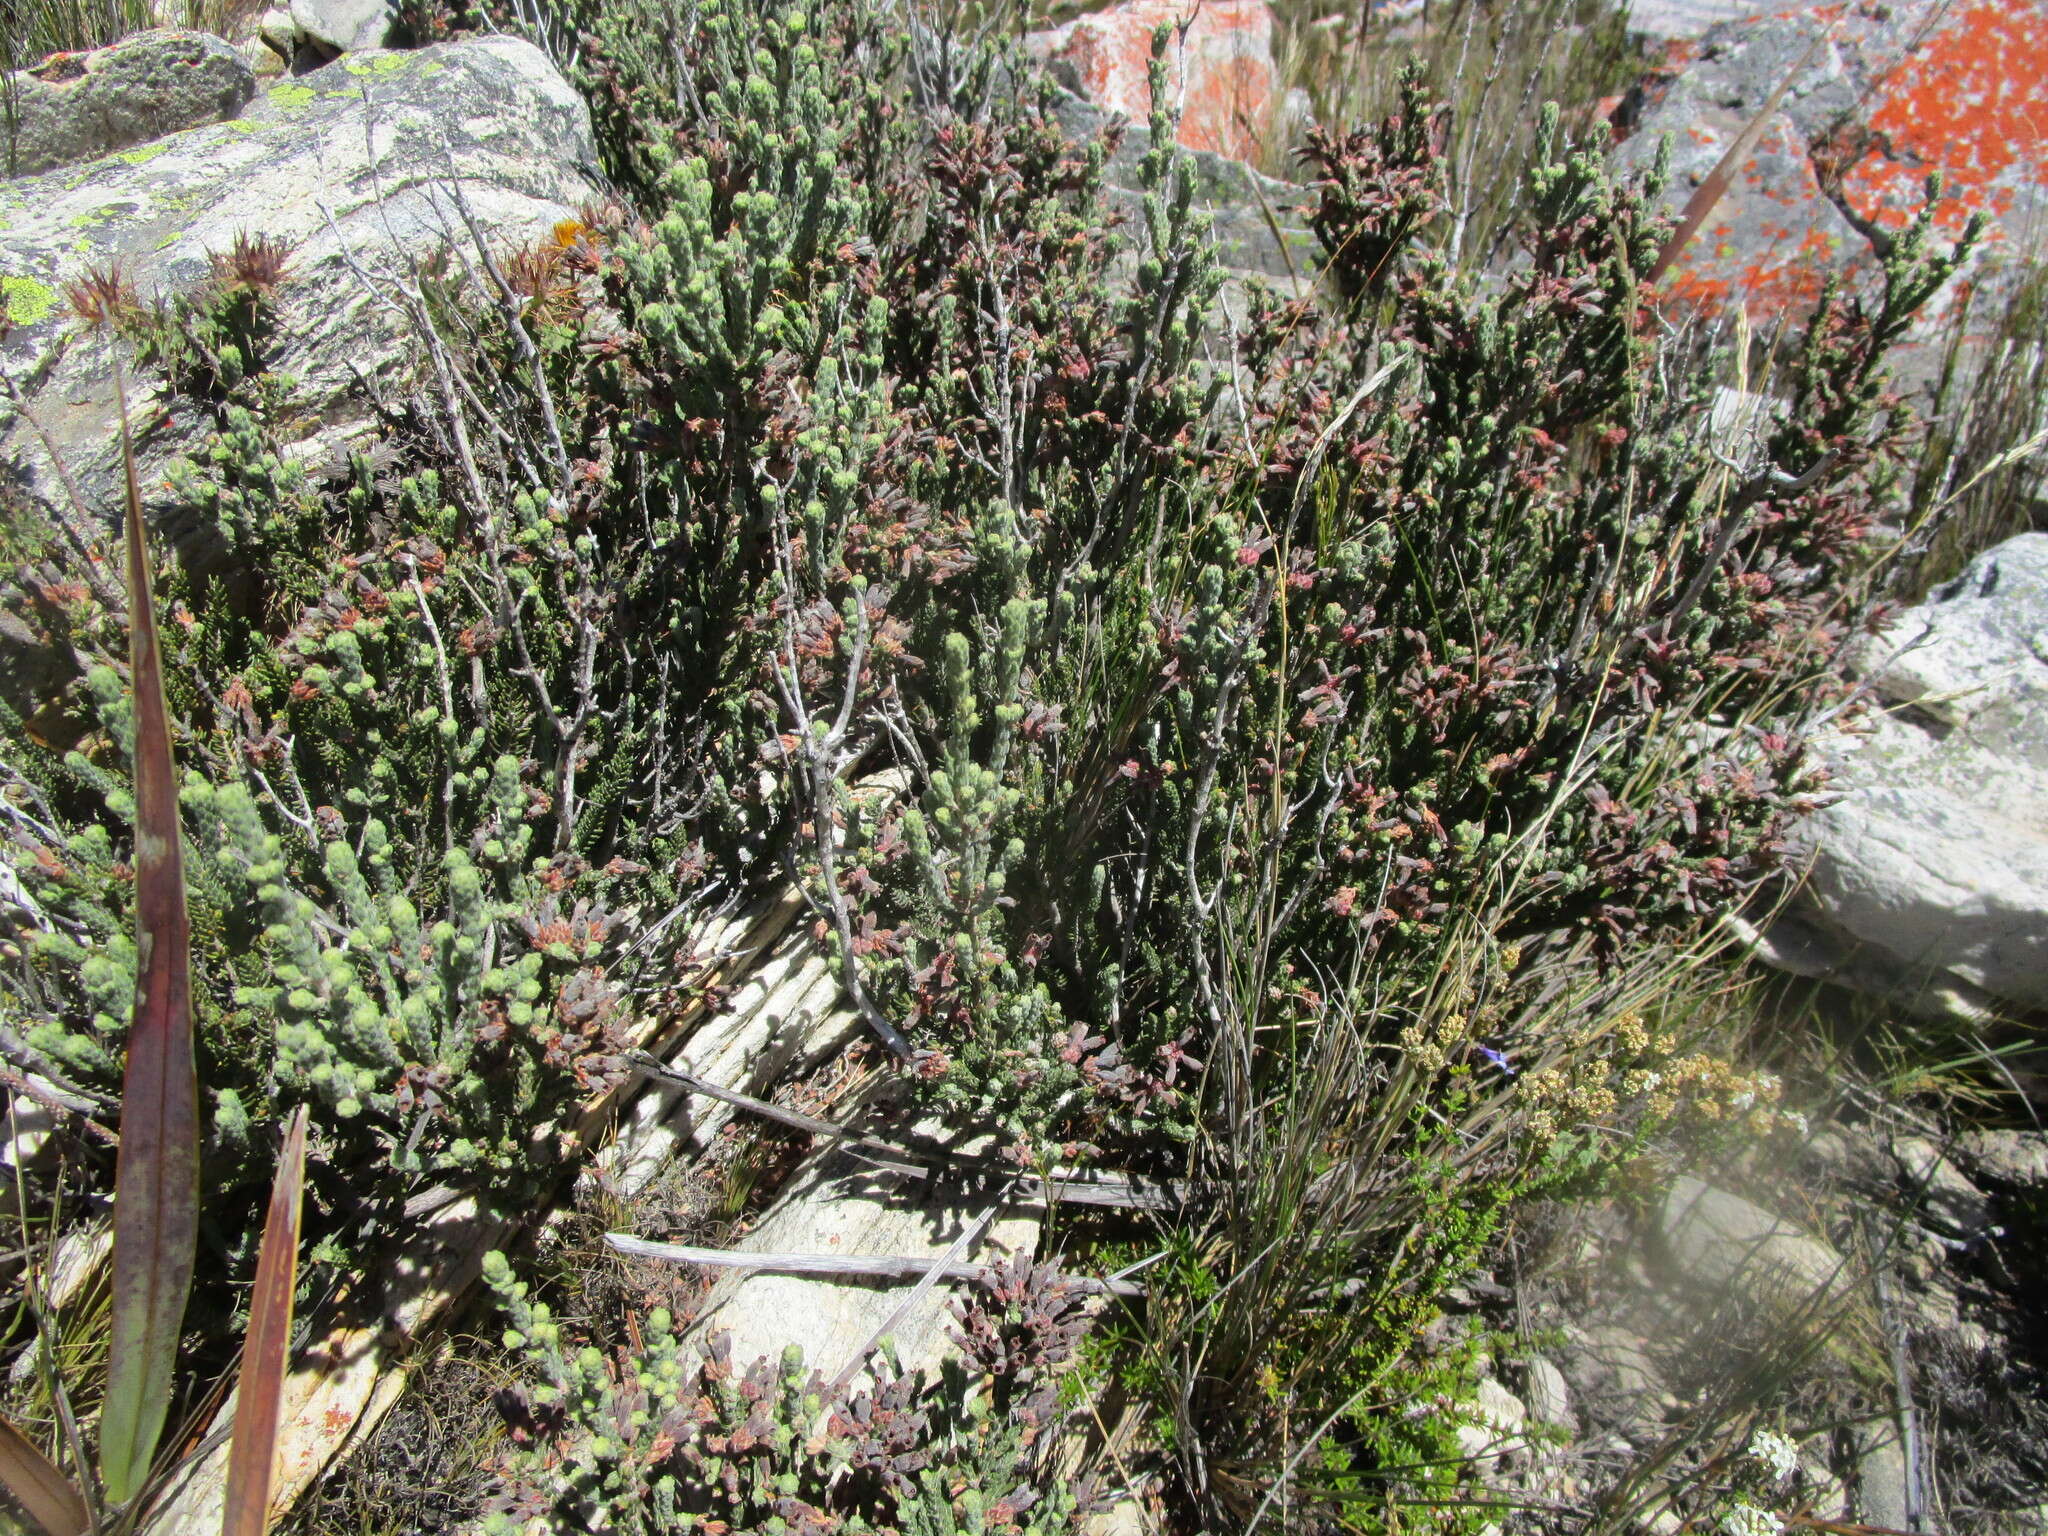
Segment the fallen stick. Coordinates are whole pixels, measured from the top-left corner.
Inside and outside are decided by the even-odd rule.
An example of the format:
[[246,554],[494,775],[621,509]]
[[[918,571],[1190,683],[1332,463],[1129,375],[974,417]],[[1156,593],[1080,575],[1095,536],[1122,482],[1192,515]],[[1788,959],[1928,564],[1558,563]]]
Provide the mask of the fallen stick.
[[[987,1273],[987,1266],[954,1261],[935,1266],[928,1257],[897,1255],[806,1255],[739,1252],[654,1241],[619,1233],[607,1233],[604,1241],[614,1250],[627,1256],[737,1270],[759,1270],[845,1278],[922,1281],[927,1275],[953,1282],[974,1281]],[[1065,1281],[1081,1292],[1141,1298],[1144,1288],[1130,1281],[1112,1281],[1082,1276],[1064,1276]]]
[[940,1148],[922,1148],[894,1143],[715,1084],[641,1051],[627,1055],[625,1064],[636,1073],[840,1144],[846,1152],[884,1170],[924,1180],[947,1171],[1017,1179],[1017,1186],[1004,1203],[1059,1202],[1138,1210],[1176,1210],[1190,1202],[1189,1187],[1170,1180],[1144,1185],[1123,1176],[1085,1173],[1022,1174],[984,1159],[965,1159]]

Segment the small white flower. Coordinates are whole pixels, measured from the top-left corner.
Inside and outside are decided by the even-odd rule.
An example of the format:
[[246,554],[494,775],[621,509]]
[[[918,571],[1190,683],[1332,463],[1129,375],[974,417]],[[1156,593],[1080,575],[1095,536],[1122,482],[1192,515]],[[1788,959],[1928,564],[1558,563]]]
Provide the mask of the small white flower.
[[1724,1536],[1777,1536],[1783,1528],[1783,1522],[1775,1513],[1751,1504],[1739,1502],[1730,1505],[1722,1514],[1718,1526]]
[[1782,1482],[1794,1473],[1798,1466],[1797,1446],[1787,1436],[1765,1429],[1758,1429],[1753,1435],[1747,1449],[1748,1456],[1767,1472],[1773,1482]]

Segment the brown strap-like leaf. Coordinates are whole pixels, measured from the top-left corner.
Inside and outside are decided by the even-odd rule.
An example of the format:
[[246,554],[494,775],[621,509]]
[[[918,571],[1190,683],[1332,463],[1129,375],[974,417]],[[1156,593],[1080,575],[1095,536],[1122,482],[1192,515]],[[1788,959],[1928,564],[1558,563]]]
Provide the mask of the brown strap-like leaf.
[[117,375],[127,496],[127,543],[134,726],[135,880],[138,978],[127,1050],[115,1199],[110,1352],[100,1431],[100,1473],[110,1500],[125,1503],[142,1491],[167,1412],[198,1237],[199,1136],[190,990],[189,939],[176,779],[133,447],[128,435],[125,395]]
[[47,1536],[83,1536],[91,1519],[83,1498],[71,1481],[9,1421],[0,1417],[0,1481]]
[[307,1130],[308,1107],[301,1105],[289,1123],[275,1177],[250,1302],[250,1315],[240,1371],[224,1512],[223,1536],[265,1536],[274,1477],[282,1398],[290,1347]]
[[1834,33],[1832,25],[1819,34],[1712,169],[1685,206],[1678,226],[1664,245],[1644,282],[1654,287],[1671,268],[1715,208],[1739,171],[1747,164],[1771,119],[1775,116],[1786,94]]

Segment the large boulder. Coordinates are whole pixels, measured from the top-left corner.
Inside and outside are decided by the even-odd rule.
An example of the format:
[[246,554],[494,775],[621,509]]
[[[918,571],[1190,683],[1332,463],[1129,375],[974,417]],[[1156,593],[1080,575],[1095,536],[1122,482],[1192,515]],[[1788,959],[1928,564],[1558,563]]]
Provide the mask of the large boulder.
[[2048,1008],[2048,534],[2030,532],[1980,555],[1953,581],[1904,614],[1850,658],[1882,708],[1822,741],[1844,798],[1808,820],[1801,833],[1812,860],[1805,902],[1773,928],[1766,954],[1788,968],[1886,994],[1926,1014],[1976,1014],[1992,1008]]
[[[238,119],[161,138],[142,151],[0,185],[0,277],[16,324],[0,344],[0,364],[27,396],[29,421],[0,406],[0,457],[11,489],[53,508],[69,504],[50,449],[64,460],[90,514],[113,524],[122,496],[111,347],[76,331],[61,300],[64,284],[87,268],[118,261],[143,297],[190,291],[208,279],[211,258],[243,235],[266,235],[288,248],[275,369],[298,380],[295,452],[326,465],[372,421],[367,391],[396,392],[415,344],[373,281],[452,243],[458,262],[476,260],[463,210],[495,252],[534,241],[590,201],[595,154],[586,106],[537,48],[500,36],[400,52],[360,54],[267,90]],[[171,538],[196,537],[164,496],[166,460],[193,447],[210,422],[130,378],[131,419],[140,427],[145,498]]]
[[13,99],[11,134],[1,146],[0,173],[24,176],[126,150],[178,131],[234,117],[255,93],[255,75],[248,61],[226,41],[197,31],[145,31],[91,52],[54,55],[35,68],[16,73],[5,87]]
[[1183,146],[1243,160],[1253,160],[1267,139],[1278,101],[1279,76],[1272,49],[1274,18],[1265,0],[1211,0],[1196,6],[1181,0],[1125,0],[1026,39],[1027,50],[1086,100],[1143,124],[1151,111],[1149,73],[1153,34],[1162,25],[1178,29],[1168,43],[1169,82],[1182,109],[1178,137]]
[[[1928,174],[1941,172],[1946,184],[1937,227],[1951,237],[1977,212],[1990,220],[1987,241],[1973,273],[1972,323],[1995,316],[1998,296],[2016,281],[2048,212],[2048,4],[2041,0],[1981,0],[1951,7],[1942,0],[1903,0],[1894,4],[1779,6],[1708,28],[1686,68],[1646,86],[1631,136],[1616,152],[1623,166],[1641,168],[1667,135],[1675,148],[1670,204],[1682,204],[1788,77],[1792,85],[1769,119],[1761,145],[1679,262],[1672,281],[1680,299],[1713,304],[1740,298],[1761,322],[1811,306],[1825,274],[1846,269],[1866,284],[1874,280],[1881,247],[1920,207]],[[1930,356],[1906,359],[1908,372],[1927,373],[1950,306],[1939,300],[1918,335]]]
[[394,7],[386,0],[290,0],[288,13],[301,47],[310,47],[328,56],[379,49],[398,39],[394,35],[398,25]]

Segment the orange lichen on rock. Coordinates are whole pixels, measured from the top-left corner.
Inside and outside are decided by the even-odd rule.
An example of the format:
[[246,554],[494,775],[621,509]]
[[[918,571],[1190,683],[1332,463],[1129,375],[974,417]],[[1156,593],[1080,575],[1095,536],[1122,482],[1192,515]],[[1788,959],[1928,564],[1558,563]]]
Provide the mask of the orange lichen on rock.
[[2024,180],[2048,189],[2048,10],[2035,0],[1977,0],[1953,8],[1924,43],[1910,51],[1877,89],[1867,121],[1881,152],[1865,155],[1844,178],[1843,192],[1866,218],[1892,228],[1903,227],[1920,200],[1926,173],[1938,169],[1944,176],[1948,198],[1936,218],[1953,231],[1975,211],[2003,215],[2014,206],[2013,181]]
[[[1661,71],[1646,79],[1639,132],[1616,152],[1624,164],[1645,165],[1660,137],[1671,142],[1674,176],[1668,196],[1674,209],[1704,182],[1725,149],[1792,73],[1778,116],[1734,178],[1709,226],[1673,268],[1668,293],[1677,306],[1717,308],[1739,300],[1755,321],[1801,317],[1829,274],[1871,282],[1883,230],[1902,228],[1923,205],[1928,174],[1940,171],[1944,185],[1936,226],[1952,237],[1977,212],[1990,219],[1987,242],[1973,272],[1995,292],[2012,279],[2003,253],[2038,247],[2048,220],[2048,0],[1860,0],[1852,5],[1796,6],[1718,27],[1704,37],[1698,59],[1674,78]],[[1949,306],[1937,301],[1922,320],[1935,327]]]
[[1273,16],[1264,0],[1129,0],[1026,39],[1029,52],[1067,76],[1087,100],[1143,123],[1150,110],[1149,71],[1153,33],[1161,25],[1187,28],[1168,42],[1169,80],[1182,108],[1178,140],[1184,146],[1248,160],[1256,157],[1272,113],[1279,79],[1272,52]]

